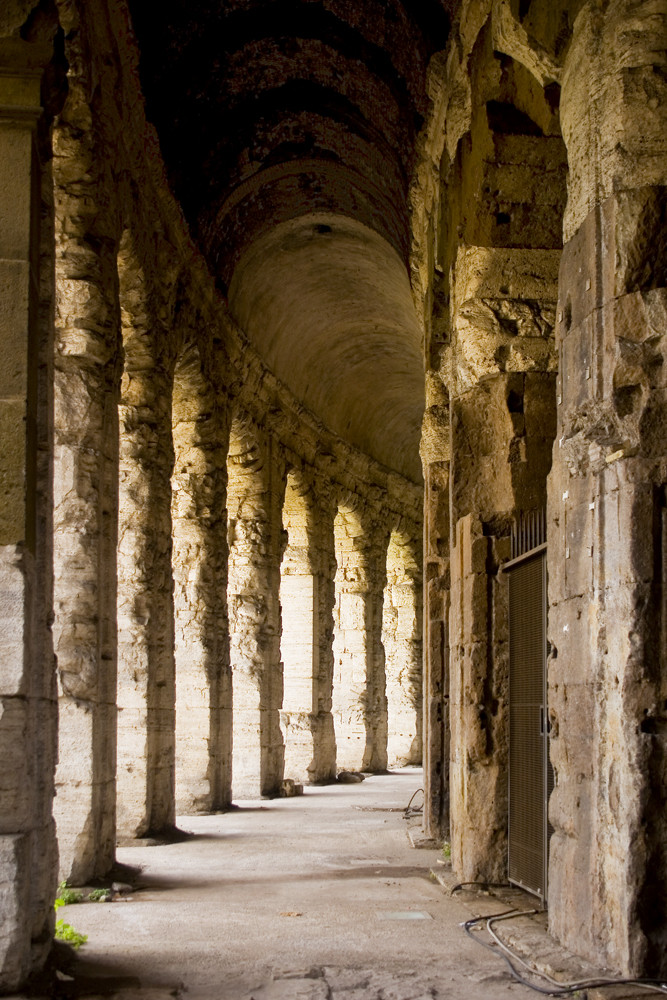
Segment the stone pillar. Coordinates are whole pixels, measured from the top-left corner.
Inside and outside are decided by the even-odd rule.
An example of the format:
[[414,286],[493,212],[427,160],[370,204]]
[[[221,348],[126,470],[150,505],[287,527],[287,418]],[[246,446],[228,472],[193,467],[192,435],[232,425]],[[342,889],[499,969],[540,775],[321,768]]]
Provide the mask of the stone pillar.
[[[17,33],[26,9],[16,14],[16,37],[0,41],[0,344],[3,362],[0,371],[0,438],[3,444],[0,471],[0,787],[0,992],[15,993],[30,974],[39,970],[50,950],[53,928],[53,901],[56,883],[56,846],[51,811],[53,799],[57,716],[53,651],[49,623],[52,613],[52,543],[50,472],[52,456],[52,401],[49,385],[52,375],[53,330],[52,229],[46,222],[50,243],[40,262],[41,166],[37,140],[42,69],[51,56],[51,46],[22,43]],[[12,19],[12,10],[3,10],[3,24]],[[53,207],[46,201],[47,216]]]
[[463,880],[502,881],[506,875],[507,827],[508,706],[507,592],[505,579],[497,575],[501,561],[509,557],[509,532],[516,512],[544,506],[555,426],[555,353],[552,337],[559,251],[549,250],[520,250],[464,246],[459,248],[452,281],[452,342],[446,357],[451,432],[450,503],[452,529],[450,634],[451,750],[451,834],[453,867]]
[[560,358],[558,437],[550,480],[548,540],[551,752],[557,779],[549,810],[553,827],[549,876],[550,928],[563,943],[600,965],[631,975],[664,976],[667,972],[667,926],[663,908],[667,889],[667,821],[664,790],[667,779],[667,609],[665,605],[667,449],[667,392],[665,374],[667,331],[667,98],[663,70],[667,40],[665,5],[619,0],[603,6],[586,2],[577,18],[565,66],[561,110],[570,171],[557,325]]
[[384,653],[381,640],[383,592],[386,581],[386,549],[389,531],[370,512],[341,509],[336,517],[336,556],[337,562],[334,655],[333,707],[338,766],[345,769],[362,770],[385,770],[387,765],[387,703],[386,699]]
[[246,418],[237,417],[232,425],[228,463],[228,535],[230,548],[228,590],[233,697],[233,744],[232,789],[235,798],[253,798],[274,793],[283,779],[284,750],[280,725],[280,710],[282,703],[282,665],[280,659],[280,566],[283,544],[281,515],[285,485],[284,462],[269,435]]
[[311,722],[313,737],[313,769],[311,778],[313,782],[333,780],[336,774],[336,746],[332,708],[334,661],[333,647],[336,563],[334,529],[335,503],[328,497],[325,485],[320,482],[316,487],[316,494],[312,509],[312,542],[314,553],[314,581],[316,595],[314,629],[315,649],[313,715]]
[[229,431],[223,400],[217,400],[203,373],[198,351],[191,347],[178,361],[174,381],[173,416],[174,469],[172,477],[172,504],[176,695],[176,807],[178,814],[221,810],[231,801],[231,676],[226,592],[227,586],[226,459]]
[[124,327],[126,359],[120,398],[120,472],[119,495],[118,579],[118,836],[131,839],[173,828],[175,821],[174,795],[175,687],[171,520],[171,476],[173,465],[171,426],[172,377],[154,356],[143,366],[136,365],[129,332]]
[[331,701],[333,659],[332,648],[335,557],[333,551],[333,511],[326,512],[314,499],[311,488],[291,473],[288,477],[283,514],[283,526],[287,533],[287,544],[282,561],[280,594],[282,625],[281,650],[283,662],[284,691],[281,721],[285,745],[285,775],[303,781],[324,781],[335,777],[335,747]]
[[106,874],[114,864],[116,831],[116,571],[118,467],[118,397],[120,381],[120,324],[116,262],[117,239],[109,213],[99,209],[109,198],[98,176],[91,177],[90,164],[96,154],[89,120],[81,121],[82,104],[75,84],[54,132],[54,170],[57,236],[56,263],[57,286],[56,321],[54,503],[55,622],[54,634],[59,683],[59,753],[54,810],[57,826],[61,877],[76,885]]
[[423,683],[424,832],[431,838],[449,837],[449,771],[450,739],[448,627],[450,582],[449,575],[450,542],[449,533],[449,481],[450,455],[449,400],[442,380],[436,372],[429,372],[426,383],[426,405],[420,449],[424,471],[424,608]]
[[282,520],[286,543],[281,565],[280,595],[281,617],[281,657],[283,665],[283,696],[281,712],[281,726],[285,749],[285,776],[304,782],[309,780],[313,765],[314,751],[312,724],[315,677],[317,600],[312,532],[311,502],[307,486],[300,475],[290,472],[287,478]]
[[388,722],[387,754],[389,767],[422,764],[422,608],[421,533],[417,552],[415,539],[406,531],[393,530],[391,534],[387,554],[387,578],[383,601],[382,645],[384,649]]

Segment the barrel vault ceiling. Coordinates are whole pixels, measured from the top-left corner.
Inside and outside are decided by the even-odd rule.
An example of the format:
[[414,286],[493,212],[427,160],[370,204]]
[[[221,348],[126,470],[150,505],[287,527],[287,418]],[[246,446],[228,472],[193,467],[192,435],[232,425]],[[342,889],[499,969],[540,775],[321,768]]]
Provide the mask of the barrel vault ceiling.
[[150,5],[132,0],[131,13],[140,51],[140,70],[149,119],[156,125],[172,191],[181,204],[192,233],[229,304],[232,315],[274,373],[333,430],[391,468],[417,481],[420,477],[418,449],[423,400],[423,372],[419,328],[408,279],[409,224],[407,198],[415,163],[416,140],[427,114],[426,71],[431,54],[445,46],[449,24],[446,0],[168,0],[157,17]]

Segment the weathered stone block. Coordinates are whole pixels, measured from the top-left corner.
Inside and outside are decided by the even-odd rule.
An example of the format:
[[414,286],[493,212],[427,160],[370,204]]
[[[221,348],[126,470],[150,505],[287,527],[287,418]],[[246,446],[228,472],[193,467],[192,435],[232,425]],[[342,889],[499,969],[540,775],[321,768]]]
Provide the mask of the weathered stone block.
[[31,834],[17,835],[0,835],[0,870],[4,874],[0,883],[0,991],[11,993],[16,991],[25,979],[31,968],[31,954],[29,929],[32,917],[30,892]]
[[20,547],[9,545],[0,547],[0,696],[25,694],[29,685],[29,679],[26,674],[23,622],[25,603],[25,571],[23,563],[24,555]]
[[587,315],[581,319],[580,323],[572,326],[569,330],[563,333],[561,354],[562,364],[559,376],[559,394],[561,398],[561,405],[565,411],[580,407],[592,397],[594,384],[593,375],[593,355],[594,317]]
[[30,280],[30,269],[27,261],[4,260],[0,259],[0,285],[3,289],[3,295],[0,301],[0,342],[3,346],[3,364],[0,370],[0,400],[15,397],[25,399],[27,394],[28,366],[28,335]]
[[[2,139],[3,161],[3,184],[0,190],[0,259],[31,261],[32,214],[32,193],[31,176],[34,140],[32,130],[32,123],[29,119],[25,124],[3,122]],[[38,98],[34,103],[37,108],[40,102]],[[11,78],[8,73],[3,79]]]
[[28,701],[18,697],[3,697],[0,701],[0,758],[4,762],[0,778],[0,833],[5,834],[21,832],[30,828],[33,805],[31,777],[31,760],[26,748],[32,728],[31,721],[32,706]]

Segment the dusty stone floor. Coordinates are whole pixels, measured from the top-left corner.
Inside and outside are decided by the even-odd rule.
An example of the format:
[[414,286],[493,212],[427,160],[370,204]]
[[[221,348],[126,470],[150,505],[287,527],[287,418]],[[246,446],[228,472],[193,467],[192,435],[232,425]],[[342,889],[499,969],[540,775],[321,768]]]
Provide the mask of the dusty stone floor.
[[184,842],[152,847],[119,848],[119,861],[140,868],[139,888],[126,902],[75,905],[59,912],[90,940],[79,953],[74,982],[62,988],[84,997],[208,1000],[437,1000],[501,1000],[537,995],[510,980],[501,961],[472,942],[459,925],[471,913],[428,875],[440,852],[412,848],[402,813],[423,778],[419,769],[407,768],[385,776],[371,776],[363,784],[310,787],[298,798],[240,803],[241,807],[227,814],[182,818],[179,825],[195,835]]

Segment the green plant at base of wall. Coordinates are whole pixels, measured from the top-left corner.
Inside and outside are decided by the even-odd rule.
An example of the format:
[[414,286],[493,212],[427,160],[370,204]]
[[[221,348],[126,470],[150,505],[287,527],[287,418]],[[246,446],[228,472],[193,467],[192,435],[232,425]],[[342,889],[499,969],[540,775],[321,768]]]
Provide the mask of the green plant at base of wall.
[[88,936],[78,932],[69,924],[62,919],[58,919],[55,925],[55,935],[56,939],[61,940],[71,945],[74,949],[78,949],[88,940]]
[[[87,936],[78,932],[69,924],[62,919],[57,919],[55,925],[55,938],[63,941],[69,944],[76,949],[80,948],[87,940]],[[59,886],[59,895],[54,902],[54,908],[56,913],[62,906],[80,903],[82,899],[82,893],[78,891],[68,888],[66,882],[62,882]]]
[[58,891],[58,895],[55,902],[56,911],[60,906],[67,905],[72,905],[82,901],[82,893],[79,891],[68,887],[66,882],[64,881],[59,884]]

